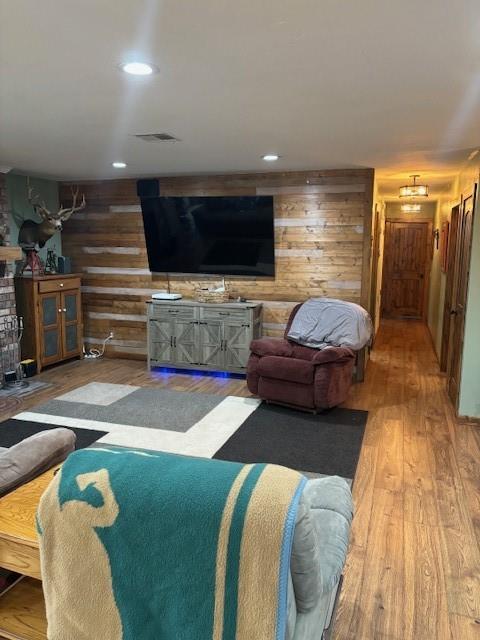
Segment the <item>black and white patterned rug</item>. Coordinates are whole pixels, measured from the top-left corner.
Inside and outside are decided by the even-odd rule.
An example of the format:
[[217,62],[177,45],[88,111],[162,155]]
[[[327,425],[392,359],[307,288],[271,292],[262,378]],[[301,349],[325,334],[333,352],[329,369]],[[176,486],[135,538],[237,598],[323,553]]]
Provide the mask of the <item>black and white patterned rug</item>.
[[57,426],[72,428],[82,435],[82,446],[111,445],[246,462],[267,462],[286,466],[317,475],[337,475],[353,479],[359,456],[368,412],[338,408],[316,415],[263,403],[257,399],[178,391],[167,389],[93,382],[20,414],[0,425],[0,446],[10,446],[33,432]]

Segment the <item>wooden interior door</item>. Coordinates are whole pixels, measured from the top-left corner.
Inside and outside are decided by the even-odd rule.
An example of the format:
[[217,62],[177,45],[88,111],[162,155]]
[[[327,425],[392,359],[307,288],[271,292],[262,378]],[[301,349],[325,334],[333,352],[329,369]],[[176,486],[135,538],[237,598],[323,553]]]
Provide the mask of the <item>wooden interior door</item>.
[[450,314],[451,332],[451,347],[449,351],[447,367],[447,386],[449,395],[455,407],[458,408],[464,336],[466,306],[467,302],[473,227],[474,207],[476,192],[464,199],[462,203],[457,235],[455,269],[451,310]]
[[382,286],[382,316],[396,318],[426,319],[426,304],[432,247],[432,223],[427,221],[408,221],[387,219],[385,227],[385,241]]
[[445,297],[443,319],[440,365],[441,371],[447,371],[448,359],[448,355],[450,350],[453,324],[451,321],[452,316],[454,287],[455,277],[455,268],[457,251],[458,231],[461,209],[460,204],[452,208],[449,230],[446,281]]

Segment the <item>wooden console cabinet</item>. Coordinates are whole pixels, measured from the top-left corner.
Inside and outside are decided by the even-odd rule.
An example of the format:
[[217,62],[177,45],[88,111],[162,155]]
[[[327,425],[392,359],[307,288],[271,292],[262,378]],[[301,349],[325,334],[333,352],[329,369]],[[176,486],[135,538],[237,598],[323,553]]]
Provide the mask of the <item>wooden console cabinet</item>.
[[147,301],[148,369],[157,366],[168,366],[178,368],[193,368],[205,370],[216,370],[240,373],[245,373],[251,341],[261,336],[261,327],[262,305],[253,303],[200,303],[184,299],[176,301]]
[[82,281],[77,273],[66,275],[42,276],[33,278],[23,277],[15,277],[15,285],[17,314],[24,317],[24,332],[21,344],[22,359],[31,358],[36,360],[38,371],[47,366],[82,354],[82,319],[80,286]]

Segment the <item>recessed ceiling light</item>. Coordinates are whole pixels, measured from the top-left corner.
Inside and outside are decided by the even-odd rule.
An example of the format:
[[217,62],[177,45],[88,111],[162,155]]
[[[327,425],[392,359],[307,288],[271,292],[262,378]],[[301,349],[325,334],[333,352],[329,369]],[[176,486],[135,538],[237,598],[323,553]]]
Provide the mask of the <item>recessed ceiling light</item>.
[[126,168],[127,164],[125,162],[121,162],[117,161],[112,163],[112,167],[113,167],[117,169],[121,169]]
[[153,64],[141,62],[128,62],[120,65],[121,70],[126,73],[131,75],[142,76],[147,76],[152,74],[156,71],[156,67]]
[[263,160],[269,162],[277,161],[279,158],[279,156],[275,154],[267,154],[263,156]]

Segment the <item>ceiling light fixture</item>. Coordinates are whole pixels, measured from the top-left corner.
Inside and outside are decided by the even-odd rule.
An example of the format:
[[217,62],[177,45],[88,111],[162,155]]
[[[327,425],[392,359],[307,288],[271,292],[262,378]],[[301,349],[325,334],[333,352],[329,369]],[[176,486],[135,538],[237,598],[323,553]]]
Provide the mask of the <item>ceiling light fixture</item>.
[[127,167],[127,165],[125,162],[115,161],[116,162],[112,162],[112,167],[118,169],[122,169]]
[[153,64],[141,62],[130,62],[126,63],[122,63],[119,68],[124,72],[130,75],[141,76],[145,76],[152,75],[157,69]]
[[400,187],[399,192],[399,197],[402,198],[408,197],[409,198],[424,197],[428,197],[428,185],[420,185],[416,183],[416,179],[420,177],[419,174],[409,176],[413,179],[413,184]]
[[407,213],[417,213],[421,211],[421,205],[419,204],[403,204],[401,207],[401,211]]
[[276,161],[278,160],[280,156],[276,154],[265,154],[262,159],[265,161],[270,162]]

